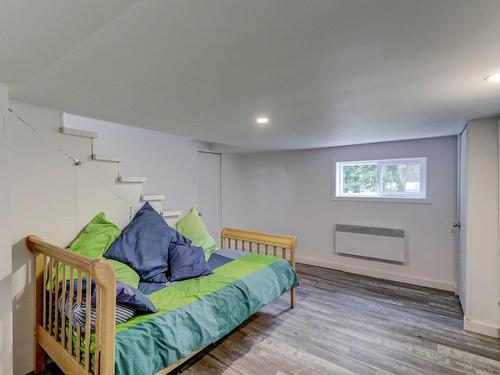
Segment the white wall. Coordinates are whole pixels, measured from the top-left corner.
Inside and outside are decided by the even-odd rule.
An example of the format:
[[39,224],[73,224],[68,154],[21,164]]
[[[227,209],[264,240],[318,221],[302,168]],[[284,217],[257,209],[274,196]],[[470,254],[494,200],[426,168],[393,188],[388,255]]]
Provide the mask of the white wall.
[[0,366],[0,375],[12,374],[12,358],[13,354],[12,343],[12,306],[9,302],[11,299],[11,275],[12,269],[10,239],[10,208],[9,196],[10,192],[9,179],[9,170],[7,146],[8,142],[7,135],[6,121],[8,101],[8,87],[0,83],[0,187],[0,259],[3,259],[0,263]]
[[[242,155],[238,159],[233,156],[229,167],[227,161],[223,165],[223,186],[229,184],[240,192],[240,196],[229,199],[223,194],[223,225],[244,227],[251,229],[294,234],[298,236],[298,257],[300,261],[355,272],[451,290],[456,287],[456,235],[450,230],[456,218],[457,137],[444,137],[419,140],[372,144],[324,149]],[[331,201],[332,175],[332,163],[339,161],[413,157],[428,157],[428,192],[431,204],[388,203],[339,201]],[[333,248],[333,229],[335,224],[353,224],[405,229],[409,235],[408,263],[400,265],[336,255]],[[234,200],[239,200],[240,206],[233,206]]]
[[[27,235],[33,233],[55,244],[66,246],[86,223],[98,212],[104,210],[117,225],[124,226],[129,222],[130,207],[139,208],[139,199],[142,189],[140,185],[117,185],[115,181],[117,174],[116,165],[88,160],[90,152],[90,140],[83,138],[64,135],[57,133],[63,117],[59,111],[11,101],[11,107],[32,125],[36,132],[26,126],[10,113],[7,118],[9,137],[8,153],[10,157],[11,175],[11,230],[13,268],[12,273],[12,292],[14,315],[14,374],[24,374],[32,371],[33,325],[32,255],[25,249],[24,240]],[[196,203],[197,190],[195,180],[197,168],[197,151],[206,147],[187,138],[86,119],[71,121],[71,125],[98,131],[97,152],[122,156],[124,160],[122,173],[148,177],[145,192],[166,195],[165,208],[186,210]],[[82,165],[76,168],[62,151],[82,159]],[[5,197],[2,190],[0,200]],[[0,164],[0,172],[5,169]],[[6,263],[2,262],[2,267],[7,267]]]
[[119,171],[124,176],[143,176],[148,177],[143,189],[145,194],[166,194],[166,208],[173,209],[181,209],[184,213],[195,204],[197,199],[196,171],[198,150],[207,150],[207,146],[200,142],[193,141],[189,138],[103,121],[65,114],[64,119],[65,126],[98,132],[99,136],[95,141],[96,153],[101,153],[119,156],[124,160]]
[[498,290],[500,283],[498,256],[499,244],[499,174],[498,119],[471,120],[468,125],[467,184],[466,265],[466,309],[464,319],[464,327],[470,330],[500,338],[500,307],[498,303]]

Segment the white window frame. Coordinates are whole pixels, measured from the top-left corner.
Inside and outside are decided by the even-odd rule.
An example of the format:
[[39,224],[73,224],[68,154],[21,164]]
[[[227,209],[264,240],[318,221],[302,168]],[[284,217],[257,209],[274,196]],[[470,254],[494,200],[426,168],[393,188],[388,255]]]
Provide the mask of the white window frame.
[[[385,159],[377,160],[344,161],[335,163],[334,186],[335,184],[334,195],[333,199],[340,200],[358,200],[381,201],[389,201],[412,202],[428,203],[427,170],[427,157],[419,157],[417,158]],[[382,166],[404,164],[410,163],[416,163],[420,164],[420,192],[416,193],[412,192],[382,192],[383,174],[383,170]],[[372,193],[343,193],[343,167],[355,165],[368,165],[373,164],[377,165],[377,191]]]

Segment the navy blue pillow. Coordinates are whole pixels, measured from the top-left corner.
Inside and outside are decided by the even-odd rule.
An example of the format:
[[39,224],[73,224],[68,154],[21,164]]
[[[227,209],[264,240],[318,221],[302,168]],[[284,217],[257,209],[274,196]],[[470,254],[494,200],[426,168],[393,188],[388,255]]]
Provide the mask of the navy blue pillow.
[[171,239],[171,229],[167,224],[161,215],[154,210],[149,203],[146,203],[136,214],[130,223],[125,227],[120,235],[110,247],[104,255],[105,258],[113,259],[126,264],[135,270],[139,275],[142,281],[163,283],[167,282],[166,272],[168,271],[168,255]]
[[[118,281],[116,283],[116,303],[119,304],[125,305],[135,310],[136,313],[153,313],[157,311],[153,303],[141,291]],[[91,283],[91,306],[95,308],[96,302],[96,285],[93,280]],[[82,279],[82,301],[85,302],[86,298],[86,292],[87,284],[86,279]],[[74,295],[77,296],[78,284],[78,280],[74,280],[73,289],[74,287]],[[65,295],[69,295],[69,291],[71,283],[69,279],[66,283],[66,287],[67,291]]]
[[126,284],[116,281],[116,302],[131,307],[138,313],[153,313],[157,311],[153,303],[140,291]]
[[192,246],[188,244],[182,244],[178,243],[175,245],[170,247],[169,254],[170,281],[178,281],[212,274],[212,270],[206,261],[204,251],[201,247]]
[[175,246],[178,244],[183,245],[191,245],[192,241],[181,234],[175,229],[171,227],[170,228],[171,236],[171,240],[170,247]]

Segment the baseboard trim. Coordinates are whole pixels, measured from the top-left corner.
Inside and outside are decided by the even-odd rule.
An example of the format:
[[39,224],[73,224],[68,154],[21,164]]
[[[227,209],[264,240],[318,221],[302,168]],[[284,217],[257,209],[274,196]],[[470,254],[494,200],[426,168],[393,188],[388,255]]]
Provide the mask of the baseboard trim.
[[464,317],[464,330],[470,331],[499,339],[500,339],[500,327],[496,327],[492,325],[480,322],[474,321]]
[[372,270],[359,267],[348,266],[332,262],[325,261],[307,257],[297,257],[297,262],[317,266],[353,273],[368,276],[394,281],[412,284],[427,287],[443,290],[454,292],[456,292],[456,288],[455,284],[434,280],[421,278]]

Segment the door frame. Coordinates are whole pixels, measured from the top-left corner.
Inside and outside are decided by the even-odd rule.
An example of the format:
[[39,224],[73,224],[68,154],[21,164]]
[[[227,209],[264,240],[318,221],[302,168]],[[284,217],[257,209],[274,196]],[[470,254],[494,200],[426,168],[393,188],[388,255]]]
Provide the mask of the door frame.
[[[467,214],[467,197],[462,195],[467,194],[467,190],[462,189],[463,184],[466,189],[467,181],[467,170],[467,147],[468,129],[466,125],[463,130],[458,134],[457,141],[457,217],[456,221],[460,226],[456,230],[457,268],[456,266],[457,278],[457,285],[455,294],[458,296],[463,310],[464,316],[466,315],[467,301],[467,295],[466,291],[467,277],[466,273],[467,265],[467,256],[466,252],[467,240],[467,235],[466,231],[467,223],[466,217],[461,217]],[[465,137],[465,150],[463,147]],[[465,263],[462,266],[461,261]]]
[[[198,150],[197,152],[197,156],[200,154],[207,154],[218,155],[219,157],[219,188],[220,186],[219,193],[219,220],[221,227],[221,231],[223,226],[223,222],[222,220],[223,216],[222,191],[223,187],[222,186],[222,180],[223,182],[222,175],[223,173],[222,168],[222,153],[218,152],[209,151],[203,150]],[[198,173],[198,169],[197,172],[197,189],[199,189]],[[218,244],[220,241],[220,234],[215,240],[216,240]],[[198,162],[197,164],[197,168],[199,168]]]

